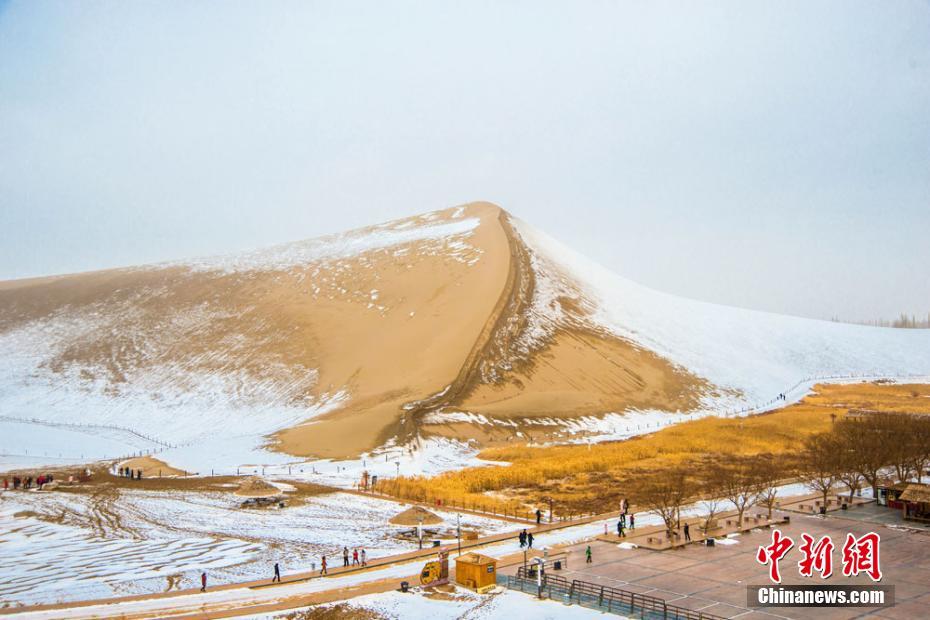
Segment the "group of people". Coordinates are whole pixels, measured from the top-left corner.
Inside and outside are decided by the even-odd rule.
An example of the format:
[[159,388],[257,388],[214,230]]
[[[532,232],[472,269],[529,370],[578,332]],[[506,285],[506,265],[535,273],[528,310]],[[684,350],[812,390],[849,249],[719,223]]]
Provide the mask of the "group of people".
[[134,470],[128,467],[120,467],[118,470],[119,477],[123,477],[140,480],[142,479],[142,470],[140,469]]
[[620,516],[617,525],[617,532],[619,537],[626,537],[625,531],[628,525],[630,530],[635,530],[635,515],[629,512],[629,518],[627,519],[629,504],[627,498],[622,498],[620,505]]
[[525,547],[528,549],[532,549],[534,538],[532,532],[528,532],[528,529],[523,529],[519,535],[519,541],[521,549]]
[[[367,556],[366,551],[362,548],[356,548],[351,551],[351,566],[367,566]],[[281,571],[279,563],[275,562],[273,566],[273,570],[272,583],[281,583]],[[321,556],[321,569],[320,574],[324,575],[328,574],[328,564],[326,556]],[[207,586],[207,572],[202,572],[200,577],[201,585],[200,592],[206,592]],[[349,567],[350,550],[344,546],[343,553],[344,566]]]
[[[351,552],[345,545],[342,551],[343,563],[343,567],[358,566],[362,567],[367,566],[367,554],[364,548],[354,548]],[[320,574],[324,575],[328,574],[328,563],[326,555],[321,557],[321,567]]]
[[41,474],[34,479],[30,476],[27,477],[13,476],[11,480],[5,477],[3,479],[3,489],[8,491],[11,487],[16,490],[21,488],[25,490],[35,488],[41,490],[45,485],[54,481],[54,475],[50,474]]

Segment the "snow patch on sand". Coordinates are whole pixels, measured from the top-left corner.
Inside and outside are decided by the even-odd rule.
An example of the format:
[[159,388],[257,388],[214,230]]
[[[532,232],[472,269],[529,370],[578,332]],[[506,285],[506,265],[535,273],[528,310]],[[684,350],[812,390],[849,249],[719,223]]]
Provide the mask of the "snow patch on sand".
[[[439,240],[445,243],[460,242],[472,233],[480,223],[480,218],[472,217],[440,223],[430,223],[431,219],[418,218],[320,238],[283,244],[249,252],[162,264],[157,267],[182,266],[197,272],[216,271],[227,273],[239,273],[252,271],[285,270],[319,261],[353,258],[365,253],[408,243]],[[463,246],[459,249],[470,249],[472,246]]]

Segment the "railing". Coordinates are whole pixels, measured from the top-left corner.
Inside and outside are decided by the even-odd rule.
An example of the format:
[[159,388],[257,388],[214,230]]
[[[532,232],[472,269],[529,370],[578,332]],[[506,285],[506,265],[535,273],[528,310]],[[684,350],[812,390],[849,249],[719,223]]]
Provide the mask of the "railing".
[[538,596],[619,615],[634,615],[645,620],[723,620],[722,617],[673,605],[661,598],[603,585],[577,580],[570,581],[563,577],[544,572],[541,580],[533,573],[533,569],[520,566],[515,576],[507,576],[502,584],[509,588]]

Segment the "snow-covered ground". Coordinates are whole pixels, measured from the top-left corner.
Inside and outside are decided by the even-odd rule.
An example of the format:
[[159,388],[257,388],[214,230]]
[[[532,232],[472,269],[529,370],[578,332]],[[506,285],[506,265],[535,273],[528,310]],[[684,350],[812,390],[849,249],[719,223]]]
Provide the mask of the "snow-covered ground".
[[[410,547],[387,539],[370,523],[404,507],[395,505],[388,511],[380,501],[339,494],[304,512],[294,509],[259,513],[259,519],[243,521],[220,498],[199,496],[187,500],[147,498],[130,498],[124,512],[134,527],[164,529],[164,525],[140,525],[133,520],[154,510],[165,523],[178,523],[178,533],[161,532],[162,541],[175,535],[199,542],[202,558],[196,553],[186,554],[181,558],[196,570],[184,575],[180,586],[193,586],[198,569],[210,567],[210,532],[214,530],[231,534],[241,546],[257,535],[252,545],[261,545],[261,535],[276,536],[273,555],[250,547],[233,547],[227,554],[237,558],[252,552],[261,561],[231,567],[218,560],[210,570],[211,583],[268,577],[270,564],[278,560],[287,548],[299,549],[304,537],[323,542],[326,549],[341,549],[344,532],[351,532],[374,553],[399,551]],[[325,590],[347,588],[384,579],[399,579],[416,574],[422,565],[422,559],[368,571],[263,590],[243,588],[191,595],[172,602],[152,599],[44,613],[23,614],[24,618],[67,618],[109,614],[150,613],[154,615],[168,603],[175,611],[188,607],[193,610],[205,604],[240,605],[274,601]],[[183,553],[185,545],[176,543],[175,547],[157,554],[153,562],[137,566],[131,562],[145,562],[144,553],[133,554],[129,551],[113,562],[122,570],[155,571],[159,574],[144,582],[145,587],[123,582],[121,587],[112,587],[121,580],[118,574],[98,575],[92,580],[75,580],[69,586],[68,598],[88,598],[82,594],[106,590],[123,593],[160,591],[172,569],[163,567],[166,562],[179,563],[169,552]],[[579,543],[616,528],[615,520],[604,520],[568,527],[536,535],[533,546],[538,549]],[[420,617],[403,615],[406,599],[395,601],[392,593],[354,599],[353,603],[396,617]],[[64,571],[82,567],[63,558],[70,550],[54,551],[33,538],[29,549],[45,561],[64,561]],[[482,547],[481,554],[499,558],[521,551],[515,535],[512,539]],[[310,557],[297,551],[297,560],[281,562],[285,572],[309,568]],[[514,530],[513,524],[477,521],[463,515],[463,523],[491,526],[488,532]],[[637,527],[661,524],[660,518],[650,513],[636,513]],[[810,492],[802,485],[792,484],[780,487],[779,496],[784,497]],[[0,556],[0,567],[12,566],[24,546],[19,542],[12,548],[14,557]],[[58,591],[41,583],[33,585],[43,594],[37,600],[54,600]],[[704,513],[699,504],[682,508],[682,516],[697,516]],[[80,551],[93,548],[72,538],[65,538]],[[34,517],[15,520],[36,528]],[[505,597],[499,611],[509,610],[510,601]],[[131,543],[112,544],[115,551],[120,551]],[[562,607],[552,607],[558,618],[564,617]],[[325,517],[318,521],[311,513],[320,510]],[[739,537],[734,537],[725,544],[739,544]],[[432,603],[411,599],[413,605]],[[9,510],[2,510],[0,520],[9,515]],[[456,605],[450,603],[446,608],[451,614]],[[451,523],[454,515],[441,513]],[[5,554],[7,545],[0,545],[0,554]],[[12,574],[30,574],[30,570],[24,570]]]
[[[37,603],[163,591],[176,578],[175,587],[192,587],[200,570],[207,570],[215,583],[265,578],[276,561],[285,573],[305,571],[319,565],[322,554],[335,563],[343,547],[364,548],[371,559],[416,549],[414,536],[386,522],[407,507],[394,502],[339,493],[312,497],[302,504],[278,510],[241,509],[235,495],[216,492],[128,491],[109,497],[53,492],[0,492],[0,602]],[[461,514],[461,527],[487,535],[512,530],[515,526],[506,522]],[[455,540],[456,513],[435,511],[447,524],[426,530],[427,539]]]

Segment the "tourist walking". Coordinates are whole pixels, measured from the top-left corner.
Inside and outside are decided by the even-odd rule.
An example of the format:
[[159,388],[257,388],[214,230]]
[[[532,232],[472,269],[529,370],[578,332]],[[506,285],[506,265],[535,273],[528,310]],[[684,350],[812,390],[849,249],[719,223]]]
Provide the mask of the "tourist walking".
[[536,522],[538,526],[541,522],[542,513],[540,509],[537,509],[535,514],[536,518]]
[[344,547],[343,552],[344,567],[349,567],[349,552],[347,548],[348,547]]
[[534,537],[532,533],[533,532],[528,532],[527,537],[527,544],[528,548],[532,548],[533,544]]
[[201,587],[200,591],[204,592],[206,591],[207,583],[207,576],[206,572],[202,572],[201,577]]
[[626,537],[624,524],[622,521],[618,521],[618,536],[621,537]]
[[361,549],[360,556],[361,560],[361,564],[363,567],[367,565],[366,556],[366,551],[363,549]]
[[629,527],[630,531],[635,529],[635,518],[633,514],[631,512],[629,520]]
[[585,552],[586,558],[586,563],[588,564],[592,563],[592,552],[591,547],[589,544],[586,548]]
[[328,574],[327,569],[327,561],[326,556],[322,556],[321,561],[321,570],[320,575],[324,575]]
[[527,531],[528,530],[524,529],[519,533],[519,542],[521,550],[525,545],[526,547],[527,537]]
[[353,549],[352,565],[355,566],[359,565],[359,552],[358,548]]
[[689,525],[688,523],[685,523],[683,528],[684,532],[685,541],[689,542],[691,541]]
[[276,562],[274,565],[274,575],[272,580],[273,584],[275,582],[280,582],[281,581],[279,564]]

